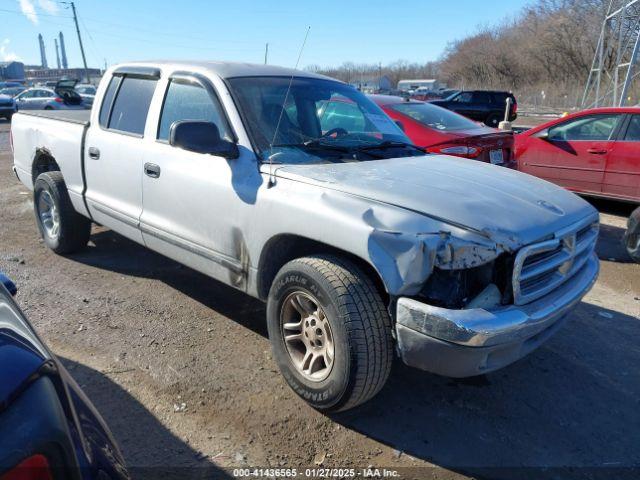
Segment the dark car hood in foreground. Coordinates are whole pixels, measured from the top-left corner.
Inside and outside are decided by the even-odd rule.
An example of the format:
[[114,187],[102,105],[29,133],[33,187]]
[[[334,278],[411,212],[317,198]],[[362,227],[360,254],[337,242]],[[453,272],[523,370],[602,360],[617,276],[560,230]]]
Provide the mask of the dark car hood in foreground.
[[276,176],[313,184],[327,188],[409,209],[453,225],[460,226],[480,232],[509,249],[537,241],[589,215],[597,216],[596,210],[581,198],[553,184],[519,172],[475,161],[440,155],[335,164],[319,164],[279,166]]

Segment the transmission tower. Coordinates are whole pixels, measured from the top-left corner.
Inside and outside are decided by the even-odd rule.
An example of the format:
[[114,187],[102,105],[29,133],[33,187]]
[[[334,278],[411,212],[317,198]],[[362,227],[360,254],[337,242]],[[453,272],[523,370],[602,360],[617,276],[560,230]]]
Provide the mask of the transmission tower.
[[640,0],[611,0],[603,22],[592,65],[582,99],[582,108],[587,108],[601,106],[623,106],[629,103],[639,103],[637,80],[640,71],[637,67],[640,44]]

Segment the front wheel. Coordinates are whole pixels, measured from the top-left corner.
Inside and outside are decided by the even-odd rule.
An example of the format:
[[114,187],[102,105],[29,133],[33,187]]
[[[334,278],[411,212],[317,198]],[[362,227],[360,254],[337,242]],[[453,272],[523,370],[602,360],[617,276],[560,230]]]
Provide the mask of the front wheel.
[[393,351],[390,318],[380,295],[371,279],[354,263],[332,255],[318,255],[294,260],[286,264],[278,273],[271,288],[267,304],[267,323],[275,359],[285,379],[294,391],[317,410],[336,411],[350,409],[372,398],[385,384],[391,368]]
[[631,215],[628,221],[627,230],[624,237],[624,244],[628,254],[635,262],[640,263],[640,208],[637,208]]
[[90,220],[77,213],[73,207],[62,174],[57,170],[40,174],[36,180],[34,188],[34,209],[38,228],[46,245],[55,252],[61,254],[73,253],[85,247],[89,240],[91,225]]

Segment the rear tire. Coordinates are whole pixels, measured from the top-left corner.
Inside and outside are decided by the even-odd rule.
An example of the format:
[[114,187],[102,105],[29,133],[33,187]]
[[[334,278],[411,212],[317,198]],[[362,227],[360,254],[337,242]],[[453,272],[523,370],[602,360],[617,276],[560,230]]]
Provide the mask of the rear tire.
[[57,171],[41,173],[36,180],[34,188],[34,208],[37,225],[44,242],[50,249],[59,254],[66,254],[73,253],[85,247],[89,241],[91,226],[91,221],[74,210],[61,172]]
[[318,255],[293,260],[281,268],[271,287],[267,304],[267,323],[275,360],[288,384],[298,395],[315,408],[322,411],[344,411],[365,402],[377,394],[387,380],[392,363],[393,355],[390,318],[380,295],[371,279],[354,263],[333,255]]
[[634,262],[640,263],[640,208],[639,208],[632,212],[628,221],[627,230],[624,236],[624,244],[628,254]]

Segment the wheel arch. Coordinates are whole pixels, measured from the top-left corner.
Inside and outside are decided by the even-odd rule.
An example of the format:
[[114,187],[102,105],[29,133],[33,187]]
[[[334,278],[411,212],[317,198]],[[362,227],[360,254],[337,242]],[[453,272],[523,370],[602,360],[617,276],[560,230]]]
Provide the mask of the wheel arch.
[[57,163],[54,157],[48,149],[44,148],[38,148],[36,150],[32,164],[31,175],[32,173],[32,181],[34,185],[37,178],[40,174],[45,172],[52,171],[61,171],[60,167]]
[[263,300],[267,299],[272,282],[280,269],[289,261],[306,256],[320,254],[332,254],[350,260],[360,268],[370,277],[386,304],[388,304],[389,296],[383,278],[370,262],[352,253],[322,242],[294,234],[280,234],[269,239],[262,249],[258,265],[257,290],[259,298]]

